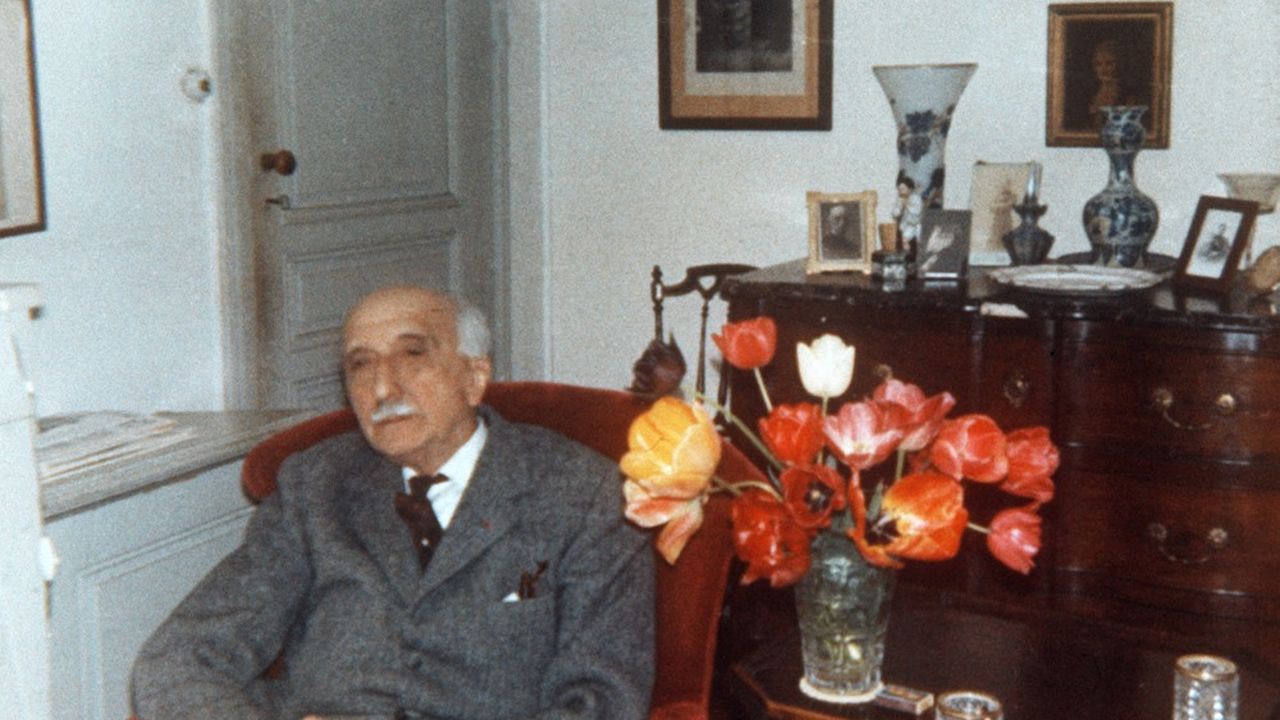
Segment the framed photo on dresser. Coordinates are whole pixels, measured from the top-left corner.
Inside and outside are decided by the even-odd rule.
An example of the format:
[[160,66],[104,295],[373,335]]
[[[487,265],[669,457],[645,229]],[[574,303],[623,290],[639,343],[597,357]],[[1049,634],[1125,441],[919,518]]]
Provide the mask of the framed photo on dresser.
[[809,224],[809,250],[806,270],[808,274],[827,272],[850,271],[870,272],[871,256],[875,246],[876,192],[869,190],[855,193],[826,193],[811,191],[806,194]]
[[1257,202],[1201,195],[1181,253],[1175,267],[1172,283],[1175,287],[1206,290],[1224,294],[1230,290],[1251,235],[1259,207]]

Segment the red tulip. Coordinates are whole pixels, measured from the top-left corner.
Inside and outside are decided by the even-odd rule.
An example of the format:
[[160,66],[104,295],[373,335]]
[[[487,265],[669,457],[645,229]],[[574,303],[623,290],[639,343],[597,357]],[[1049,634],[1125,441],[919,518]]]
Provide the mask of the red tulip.
[[1006,437],[1006,454],[1008,458],[1008,475],[1000,489],[1018,496],[1030,498],[1042,503],[1050,501],[1054,494],[1054,485],[1051,477],[1058,467],[1060,458],[1058,448],[1051,442],[1047,428],[1038,426],[1011,431]]
[[866,401],[855,403],[845,403],[836,415],[827,416],[822,422],[828,445],[841,460],[855,470],[865,469],[882,461],[895,450],[903,436],[904,410],[896,404]]
[[754,489],[734,499],[731,509],[734,543],[737,556],[748,565],[741,580],[744,585],[762,578],[768,578],[772,587],[781,587],[795,583],[807,572],[810,562],[810,534],[795,523],[783,505],[766,493]]
[[957,479],[966,478],[980,482],[998,482],[1006,476],[1008,469],[1005,435],[989,416],[972,414],[944,422],[930,449],[930,459],[937,469]]
[[987,538],[987,548],[1001,562],[1012,569],[1027,575],[1034,565],[1032,559],[1041,547],[1041,518],[1035,511],[1039,505],[1034,503],[1023,508],[1012,508],[1001,511],[993,518]]
[[913,452],[923,449],[932,441],[938,432],[947,414],[956,404],[955,398],[949,392],[943,392],[927,398],[918,386],[889,377],[877,387],[871,396],[874,400],[894,403],[902,407],[908,413],[903,438],[899,445],[900,449]]
[[837,471],[824,465],[801,465],[788,467],[779,478],[783,490],[784,502],[797,524],[806,529],[816,529],[828,526],[832,512],[844,509],[846,501],[844,480]]
[[792,464],[812,463],[825,441],[822,429],[822,414],[818,405],[806,403],[777,405],[768,416],[760,419],[758,423],[760,434],[770,451],[782,462]]
[[761,316],[749,320],[725,324],[719,334],[713,334],[712,338],[722,353],[726,361],[734,367],[745,370],[755,369],[768,364],[775,354],[777,332],[775,324],[771,317]]

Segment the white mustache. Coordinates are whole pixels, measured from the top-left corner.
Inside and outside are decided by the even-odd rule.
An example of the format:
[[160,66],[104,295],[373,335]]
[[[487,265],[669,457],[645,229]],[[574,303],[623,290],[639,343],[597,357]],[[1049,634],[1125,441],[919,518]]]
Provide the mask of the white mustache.
[[374,410],[370,417],[371,422],[375,423],[379,423],[397,418],[418,414],[419,410],[411,404],[403,401],[394,401],[390,402],[380,402]]

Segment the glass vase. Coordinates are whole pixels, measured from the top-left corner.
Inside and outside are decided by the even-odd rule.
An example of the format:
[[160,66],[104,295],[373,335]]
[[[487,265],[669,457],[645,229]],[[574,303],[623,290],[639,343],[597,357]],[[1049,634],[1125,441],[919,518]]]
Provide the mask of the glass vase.
[[[971,64],[936,64],[876,66],[872,69],[887,98],[897,126],[897,151],[899,159],[899,174],[895,183],[900,195],[905,191],[919,195],[925,209],[943,207],[943,192],[945,177],[945,146],[955,108],[977,65]],[[911,182],[904,187],[904,179]]]
[[882,686],[881,673],[891,600],[896,578],[895,571],[869,566],[846,536],[827,531],[819,533],[812,543],[811,568],[794,589],[800,631],[804,674],[799,686],[805,694],[827,702],[858,703],[871,701]]

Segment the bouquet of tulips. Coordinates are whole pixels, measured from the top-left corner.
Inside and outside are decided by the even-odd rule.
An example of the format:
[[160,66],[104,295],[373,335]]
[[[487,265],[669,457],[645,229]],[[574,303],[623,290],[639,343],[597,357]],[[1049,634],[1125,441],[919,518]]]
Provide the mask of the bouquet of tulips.
[[[1059,453],[1043,426],[1004,432],[991,417],[977,413],[947,418],[956,401],[948,391],[929,396],[916,386],[891,377],[883,381],[870,396],[828,413],[828,401],[847,392],[854,374],[855,349],[830,333],[795,348],[802,385],[815,401],[773,405],[759,369],[774,359],[777,329],[773,319],[763,316],[725,326],[713,338],[728,364],[754,374],[768,415],[759,419],[756,434],[726,408],[713,407],[739,428],[767,462],[768,482],[726,480],[715,476],[721,441],[704,405],[664,395],[632,423],[628,435],[629,450],[621,460],[628,519],[643,527],[663,526],[657,541],[659,552],[672,564],[702,523],[702,507],[712,493],[731,492],[734,543],[737,555],[746,565],[743,583],[766,578],[775,588],[797,582],[809,569],[811,540],[821,531],[845,536],[868,562],[879,567],[901,567],[904,560],[941,561],[957,555],[966,528],[986,534],[986,546],[1001,563],[1024,574],[1030,571],[1041,540],[1040,506],[1052,499]],[[966,482],[991,485],[1020,500],[1013,506],[1000,511],[984,526],[972,523],[965,505]]]

